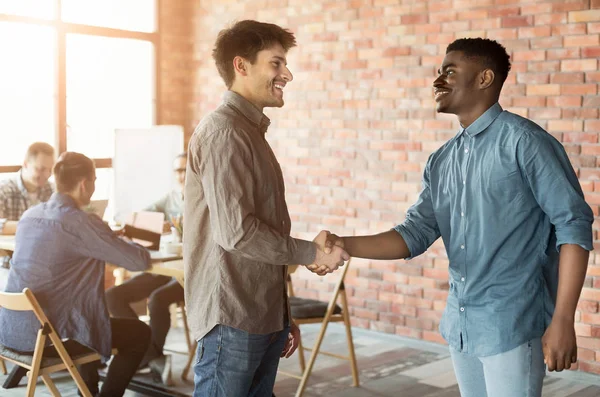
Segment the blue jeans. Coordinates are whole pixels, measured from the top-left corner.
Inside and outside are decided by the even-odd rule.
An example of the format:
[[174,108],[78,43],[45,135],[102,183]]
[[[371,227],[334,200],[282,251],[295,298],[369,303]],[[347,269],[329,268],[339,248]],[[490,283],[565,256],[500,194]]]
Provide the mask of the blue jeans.
[[271,397],[275,381],[279,360],[289,333],[289,328],[273,333],[265,335],[253,334],[223,325],[217,325],[208,334],[198,341],[197,355],[194,370],[195,375],[194,380],[195,384],[194,397]]
[[478,357],[462,353],[450,348],[454,369],[462,397],[541,397],[543,381],[545,374],[545,367],[541,339],[537,338],[527,342],[509,351],[492,356]]

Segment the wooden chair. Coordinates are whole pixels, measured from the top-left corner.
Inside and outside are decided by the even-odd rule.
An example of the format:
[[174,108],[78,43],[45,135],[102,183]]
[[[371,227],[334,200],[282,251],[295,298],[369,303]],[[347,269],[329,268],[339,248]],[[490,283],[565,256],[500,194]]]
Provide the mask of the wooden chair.
[[181,378],[184,382],[188,380],[188,376],[193,360],[194,360],[197,347],[197,342],[191,338],[188,324],[186,311],[185,306],[185,302],[178,302],[177,307],[181,314],[186,342],[187,348],[187,352],[171,350],[170,351],[175,353],[187,355],[187,361],[185,366],[182,371]]
[[[79,390],[84,397],[93,397],[75,366],[100,360],[100,355],[93,351],[73,357],[70,356],[60,338],[46,316],[31,290],[25,288],[22,293],[12,293],[0,292],[0,308],[17,311],[33,311],[42,326],[38,332],[33,355],[19,353],[0,345],[0,358],[13,363],[28,370],[28,382],[26,396],[30,397],[34,396],[37,380],[41,376],[44,383],[54,397],[61,396],[49,374],[63,370],[67,370],[75,382]],[[48,337],[60,358],[44,358],[43,353]]]
[[[344,280],[350,265],[349,259],[344,266],[338,271],[340,274],[329,302],[324,302],[296,297],[293,288],[291,275],[288,273],[288,293],[290,297],[290,306],[292,318],[297,325],[308,324],[321,324],[320,331],[313,347],[311,348],[304,347],[300,339],[298,353],[302,376],[279,371],[287,375],[301,380],[296,393],[296,397],[302,397],[317,357],[318,353],[349,361],[353,378],[353,387],[359,387],[359,377],[354,348]],[[320,350],[329,322],[343,322],[346,332],[349,355],[343,356]],[[312,351],[307,365],[305,363],[304,350]],[[338,298],[340,303],[338,306]]]
[[1,357],[0,359],[0,367],[3,375],[6,375],[7,373],[7,371],[4,360]]

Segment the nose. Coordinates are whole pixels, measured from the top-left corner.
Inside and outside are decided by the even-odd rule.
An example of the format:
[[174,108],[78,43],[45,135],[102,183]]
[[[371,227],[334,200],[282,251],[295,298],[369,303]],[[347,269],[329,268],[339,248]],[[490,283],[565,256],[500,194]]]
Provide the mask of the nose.
[[287,66],[284,66],[284,70],[282,75],[283,79],[287,82],[291,82],[293,80],[293,76],[291,72]]
[[434,88],[439,87],[444,85],[444,76],[445,75],[441,74],[434,80],[433,85]]

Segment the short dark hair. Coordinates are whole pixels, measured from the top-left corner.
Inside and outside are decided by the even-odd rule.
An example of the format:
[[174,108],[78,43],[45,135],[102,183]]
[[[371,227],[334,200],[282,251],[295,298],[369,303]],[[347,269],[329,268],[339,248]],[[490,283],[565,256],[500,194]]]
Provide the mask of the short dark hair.
[[504,46],[494,40],[482,38],[462,38],[454,41],[447,47],[446,54],[452,51],[461,51],[465,56],[479,60],[483,66],[492,70],[500,79],[501,86],[506,79],[511,68],[510,58]]
[[270,47],[277,43],[281,45],[286,52],[297,44],[294,34],[288,30],[274,24],[260,22],[252,20],[244,20],[236,23],[231,27],[220,31],[217,38],[212,54],[218,70],[228,89],[232,86],[235,79],[235,71],[233,65],[233,59],[237,56],[243,57],[253,64],[256,60],[257,54],[261,51]]
[[93,177],[95,170],[95,166],[93,160],[80,153],[74,152],[64,152],[59,157],[53,169],[56,183],[57,191],[62,193],[71,192],[82,179],[90,179]]
[[55,152],[53,147],[49,144],[44,142],[34,142],[28,147],[25,158],[26,160],[37,157],[41,153],[50,156],[54,157]]

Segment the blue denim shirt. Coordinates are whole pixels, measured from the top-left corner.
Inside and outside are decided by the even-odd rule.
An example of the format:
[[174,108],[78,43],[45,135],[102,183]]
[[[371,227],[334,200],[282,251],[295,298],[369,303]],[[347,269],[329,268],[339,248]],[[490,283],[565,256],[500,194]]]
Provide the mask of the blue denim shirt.
[[512,113],[504,111],[497,102],[474,122],[430,156],[424,172],[423,188],[417,201],[407,212],[406,220],[394,229],[404,237],[412,257],[422,254],[441,235],[449,258],[449,292],[446,306],[440,325],[441,334],[453,349],[478,356],[492,355],[510,350],[531,339],[542,336],[553,315],[558,283],[558,252],[562,244],[577,244],[587,250],[592,250],[592,211],[585,201],[576,175],[562,145],[535,123]]
[[[21,292],[26,286],[32,290],[51,323],[62,338],[73,339],[107,357],[111,355],[111,329],[104,293],[104,277],[105,261],[133,271],[142,271],[150,266],[150,256],[147,250],[136,244],[126,242],[116,236],[100,218],[80,210],[69,196],[55,192],[47,203],[42,203],[27,210],[19,222],[16,234],[16,249],[13,255],[6,288],[6,292]],[[32,312],[16,312],[0,308],[0,344],[24,352],[33,351],[40,324]]]

